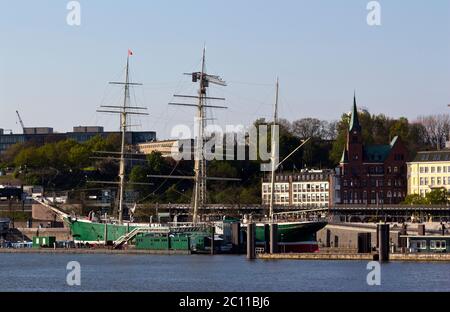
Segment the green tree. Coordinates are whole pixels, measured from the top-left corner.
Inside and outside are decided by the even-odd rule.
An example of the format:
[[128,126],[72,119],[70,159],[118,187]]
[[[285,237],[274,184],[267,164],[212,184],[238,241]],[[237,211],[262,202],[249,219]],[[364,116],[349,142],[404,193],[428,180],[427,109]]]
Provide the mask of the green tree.
[[411,205],[428,205],[429,203],[427,199],[423,197],[418,194],[412,194],[405,197],[404,204]]
[[434,205],[443,205],[448,203],[448,192],[446,191],[447,190],[443,188],[441,189],[435,189],[428,193],[427,192],[426,198],[429,204]]

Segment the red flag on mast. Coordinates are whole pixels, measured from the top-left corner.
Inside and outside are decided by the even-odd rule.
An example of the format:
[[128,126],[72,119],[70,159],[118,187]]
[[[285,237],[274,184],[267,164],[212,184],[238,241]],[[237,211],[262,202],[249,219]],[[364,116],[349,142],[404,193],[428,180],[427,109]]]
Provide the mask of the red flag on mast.
[[128,56],[132,56],[133,54],[132,50],[128,49]]

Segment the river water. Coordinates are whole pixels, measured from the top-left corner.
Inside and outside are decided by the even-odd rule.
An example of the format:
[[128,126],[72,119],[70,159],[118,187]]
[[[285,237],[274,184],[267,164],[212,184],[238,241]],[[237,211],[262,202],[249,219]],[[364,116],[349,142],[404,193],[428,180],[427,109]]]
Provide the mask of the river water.
[[[368,262],[360,261],[264,261],[260,260],[248,261],[243,256],[195,256],[115,255],[22,254],[0,254],[0,291],[114,291],[222,291],[231,292],[254,291],[274,291],[278,292],[293,291],[413,291],[450,291],[450,263],[427,263],[395,262],[381,265],[381,286],[367,286]],[[66,280],[68,272],[66,265],[72,261],[79,261],[81,269],[81,286],[68,286]]]

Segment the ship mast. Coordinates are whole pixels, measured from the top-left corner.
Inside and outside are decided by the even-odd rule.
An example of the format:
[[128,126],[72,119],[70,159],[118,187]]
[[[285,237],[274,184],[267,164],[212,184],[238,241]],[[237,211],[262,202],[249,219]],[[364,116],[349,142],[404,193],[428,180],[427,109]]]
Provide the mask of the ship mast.
[[[207,89],[211,83],[222,86],[226,86],[226,83],[218,76],[206,74],[206,49],[204,46],[202,54],[202,63],[200,72],[187,73],[184,75],[188,75],[192,76],[192,82],[199,82],[198,96],[180,95],[174,95],[175,97],[180,98],[196,99],[198,100],[197,104],[181,103],[169,103],[169,105],[187,106],[196,107],[197,110],[196,117],[195,149],[194,182],[195,182],[193,198],[193,216],[192,220],[195,225],[199,222],[198,217],[200,209],[204,208],[206,201],[206,184],[207,180],[220,180],[235,181],[238,179],[213,178],[207,177],[206,166],[206,161],[204,153],[206,118],[206,108],[226,109],[227,107],[221,106],[217,106],[206,104],[207,100],[220,100],[224,102],[225,98],[209,97],[207,95]],[[149,176],[152,177],[159,177],[157,176]],[[185,178],[190,179],[190,177]]]
[[270,196],[269,215],[270,221],[273,221],[274,199],[275,178],[275,174],[277,166],[276,161],[277,161],[276,156],[276,149],[277,139],[275,136],[275,128],[278,122],[278,112],[279,90],[279,79],[277,76],[276,87],[276,97],[274,107],[274,114],[273,123],[271,131],[271,191]]
[[205,110],[206,82],[204,75],[205,71],[205,48],[203,48],[202,58],[202,62],[198,95],[197,120],[196,118],[198,132],[196,134],[196,150],[195,165],[194,169],[195,173],[195,187],[194,192],[193,215],[193,223],[197,224],[198,212],[199,208],[203,208],[205,203],[206,193],[206,162],[203,151],[204,149],[204,140],[205,118],[206,113]]
[[126,134],[130,125],[128,125],[128,119],[129,115],[149,115],[141,111],[147,109],[144,107],[134,107],[129,105],[130,99],[130,86],[141,86],[141,83],[134,83],[130,82],[129,72],[130,58],[133,54],[130,49],[128,52],[125,77],[125,82],[109,82],[113,85],[120,85],[124,87],[124,98],[122,106],[101,106],[101,108],[107,108],[107,110],[97,110],[97,112],[120,114],[121,148],[119,155],[119,175],[118,173],[119,181],[119,193],[118,216],[119,225],[123,223],[123,219],[124,197],[126,181],[125,177],[126,167]]
[[279,121],[278,118],[279,94],[279,79],[277,76],[276,85],[276,94],[274,106],[274,114],[272,127],[271,132],[271,186],[270,195],[269,214],[269,218],[270,222],[274,222],[274,218],[275,186],[275,173],[278,168],[291,157],[306,144],[312,139],[309,138],[301,140],[301,144],[282,160],[280,161],[279,157],[277,157],[277,153],[279,146],[277,146],[278,142],[276,127]]

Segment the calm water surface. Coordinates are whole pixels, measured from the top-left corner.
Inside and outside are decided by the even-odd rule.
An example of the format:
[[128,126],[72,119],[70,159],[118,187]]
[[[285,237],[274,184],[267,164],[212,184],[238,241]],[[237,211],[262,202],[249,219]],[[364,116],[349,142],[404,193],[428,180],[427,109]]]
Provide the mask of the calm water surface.
[[[0,291],[186,291],[343,291],[450,291],[450,263],[391,263],[382,265],[382,287],[369,287],[366,282],[367,270],[367,262],[341,261],[247,261],[243,256],[163,256],[131,255],[57,255],[35,254],[0,254]],[[71,261],[78,261],[81,265],[81,287],[69,287],[66,283],[66,264]]]

